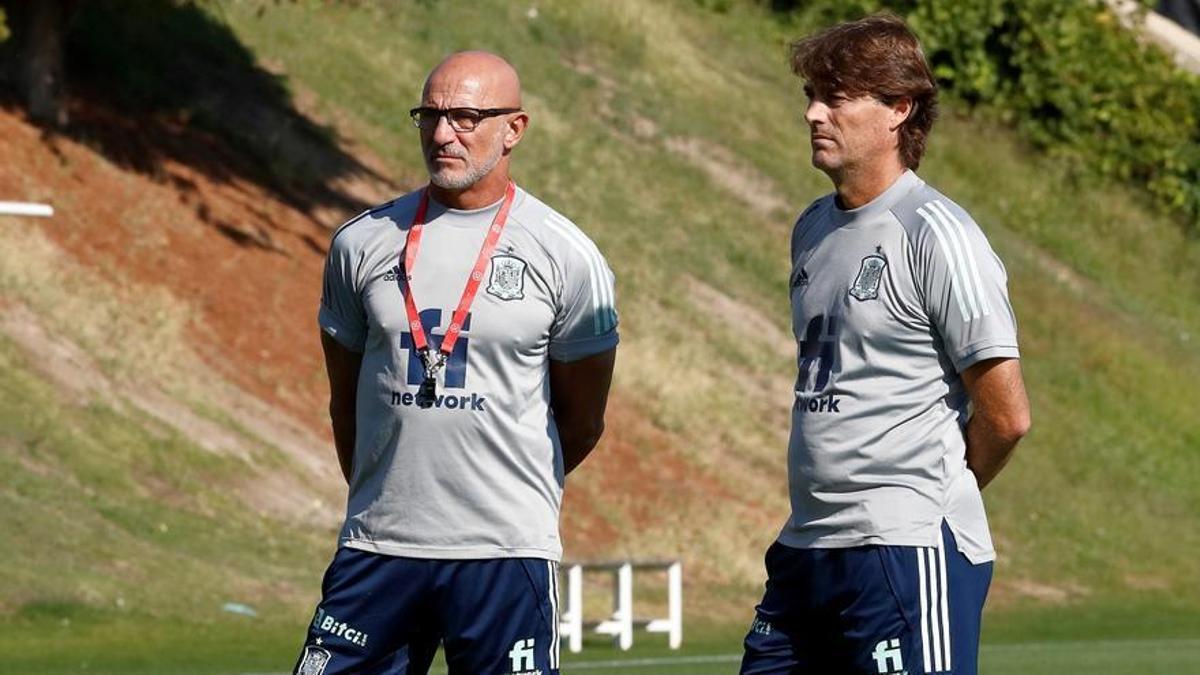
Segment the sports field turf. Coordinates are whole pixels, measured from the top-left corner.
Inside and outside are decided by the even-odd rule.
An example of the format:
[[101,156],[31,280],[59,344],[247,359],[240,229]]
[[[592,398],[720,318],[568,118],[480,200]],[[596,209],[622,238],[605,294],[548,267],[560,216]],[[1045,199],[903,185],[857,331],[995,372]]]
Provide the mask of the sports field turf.
[[[1077,673],[1091,675],[1181,675],[1200,672],[1200,639],[1166,639],[1162,640],[1129,640],[1021,643],[983,646],[979,671],[985,675],[1068,675]],[[615,675],[620,673],[694,675],[736,674],[740,657],[738,652],[706,653],[685,649],[676,654],[637,656],[642,650],[634,650],[625,654],[602,648],[594,651],[590,657],[569,658],[564,661],[563,673],[581,672],[590,675]],[[93,673],[132,674],[136,673],[187,674],[287,675],[289,664],[284,662],[278,670],[240,669],[234,665],[204,664],[196,663],[171,666],[139,664],[84,665],[85,660],[70,664],[39,666],[27,663],[19,670],[3,671],[26,674]],[[440,663],[431,670],[431,675],[442,675],[447,671]]]
[[[286,3],[202,2],[185,28],[136,15],[169,3],[89,3],[161,36],[165,55],[225,34],[234,60],[253,55],[344,137],[373,150],[399,182],[412,181],[422,167],[406,111],[435,55],[466,45],[502,49],[520,66],[536,121],[523,152],[521,180],[593,231],[621,280],[624,365],[616,386],[638,434],[630,437],[648,467],[680,447],[679,473],[646,474],[647,493],[614,491],[596,465],[572,476],[565,522],[569,541],[587,525],[620,532],[613,550],[685,558],[688,616],[715,616],[731,625],[705,632],[688,623],[684,649],[672,653],[650,636],[624,654],[599,641],[564,659],[564,673],[735,673],[744,616],[720,610],[759,577],[764,544],[788,510],[781,468],[788,421],[771,382],[786,400],[793,364],[778,289],[788,265],[779,248],[795,210],[829,187],[823,176],[805,168],[797,86],[786,65],[784,42],[806,30],[765,12],[765,4],[686,0],[582,2],[533,2]],[[1012,603],[984,624],[983,675],[1200,674],[1200,529],[1185,525],[1200,516],[1200,424],[1195,413],[1200,355],[1200,242],[1121,185],[1079,180],[996,124],[949,100],[921,171],[985,223],[1009,269],[1035,412],[1035,432],[986,498],[998,544],[997,585]],[[290,473],[286,455],[231,420],[164,364],[180,362],[194,310],[163,293],[122,292],[116,261],[86,273],[25,221],[0,221],[0,306],[24,306],[120,379],[127,370],[168,383],[185,407],[251,445],[253,462],[210,452],[190,436],[109,395],[84,396],[47,378],[36,355],[0,337],[0,541],[0,674],[101,673],[132,675],[284,673],[290,666],[337,532],[262,516],[236,496],[249,475]],[[21,182],[69,203],[83,167],[114,174],[124,165],[99,155],[86,161],[47,154]],[[674,476],[714,476],[715,492],[649,494],[656,483],[686,489]],[[229,599],[255,604],[260,618],[226,617],[219,609]],[[761,512],[713,507],[752,494]],[[131,195],[145,188],[128,170],[115,183]],[[159,217],[133,221],[157,242]],[[175,92],[177,76],[152,82],[120,77]],[[732,603],[748,609],[760,593],[756,586]],[[735,372],[763,395],[729,386]],[[784,354],[775,353],[770,326],[783,332]],[[763,318],[760,325],[726,320],[727,313]],[[143,51],[130,50],[130,64],[152,62]],[[81,224],[63,220],[51,229],[68,233]],[[113,341],[112,325],[138,327]]]
[[[1072,642],[1040,642],[983,646],[980,662],[980,672],[986,675],[1061,675],[1083,673],[1090,675],[1163,674],[1177,675],[1200,672],[1200,639],[1178,639],[1172,640],[1088,641]],[[563,672],[584,672],[591,675],[624,673],[709,675],[736,673],[740,656],[737,652],[726,654],[699,654],[634,658],[618,658],[566,663]]]
[[[27,675],[78,673],[136,675],[286,675],[298,648],[297,626],[230,620],[202,626],[167,622],[152,626],[139,620],[97,622],[85,618],[66,627],[60,622],[0,622],[0,649],[6,654],[0,672]],[[1094,639],[1053,639],[1053,633],[1042,639],[1034,632],[1026,633],[1020,641],[984,642],[980,662],[982,675],[1183,675],[1200,672],[1200,637],[1116,638],[1101,629]],[[696,631],[677,652],[667,649],[662,637],[637,633],[634,649],[622,653],[600,638],[587,638],[582,654],[563,653],[563,673],[654,675],[710,675],[736,673],[740,657],[740,628],[729,626]],[[1079,623],[1062,628],[1075,635],[1096,631],[1096,627]],[[446,670],[440,656],[431,673],[444,675]],[[1039,621],[1033,616],[1024,625],[1034,627]]]
[[[980,663],[980,672],[985,675],[1065,675],[1079,673],[1091,675],[1145,675],[1149,674],[1176,675],[1200,672],[1200,639],[1178,639],[1174,640],[1152,640],[1053,642],[989,645],[983,646]],[[697,675],[736,674],[741,654],[736,652],[713,654],[688,653],[684,650],[680,654],[649,656],[605,655],[605,658],[569,659],[564,662],[563,673],[581,672],[590,675],[615,675],[619,673]],[[436,667],[431,674],[446,673],[445,667]]]

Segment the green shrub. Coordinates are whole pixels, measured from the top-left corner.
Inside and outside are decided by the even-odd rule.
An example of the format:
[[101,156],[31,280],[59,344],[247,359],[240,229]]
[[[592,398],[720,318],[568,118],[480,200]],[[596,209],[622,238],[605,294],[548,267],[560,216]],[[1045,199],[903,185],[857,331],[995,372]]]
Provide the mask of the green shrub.
[[970,104],[991,107],[1017,126],[1029,140],[1082,170],[1141,184],[1166,205],[1184,214],[1194,231],[1200,229],[1200,78],[1177,67],[1163,50],[1143,42],[1100,0],[818,0],[775,5],[792,5],[815,26],[853,18],[886,8],[905,16],[921,38],[934,71],[944,91]]
[[8,38],[9,34],[6,24],[6,19],[5,14],[3,8],[0,8],[0,42],[4,42]]

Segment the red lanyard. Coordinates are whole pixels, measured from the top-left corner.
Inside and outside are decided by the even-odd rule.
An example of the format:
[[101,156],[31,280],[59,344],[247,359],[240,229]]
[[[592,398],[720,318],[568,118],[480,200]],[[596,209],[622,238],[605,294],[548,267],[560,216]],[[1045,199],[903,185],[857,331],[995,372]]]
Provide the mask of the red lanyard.
[[508,213],[515,197],[515,184],[509,180],[502,204],[490,226],[460,300],[438,350],[441,356],[436,363],[431,363],[428,354],[428,341],[412,292],[411,282],[429,201],[428,186],[423,192],[407,236],[402,265],[405,289],[404,296],[405,306],[414,346],[426,365],[427,377],[431,377],[452,352],[484,274],[490,257],[496,246],[507,219]]

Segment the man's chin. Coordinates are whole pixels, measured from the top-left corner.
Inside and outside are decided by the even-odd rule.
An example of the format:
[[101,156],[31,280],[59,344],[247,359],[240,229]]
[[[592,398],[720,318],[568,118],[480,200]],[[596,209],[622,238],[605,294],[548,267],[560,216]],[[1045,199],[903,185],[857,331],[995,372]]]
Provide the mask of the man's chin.
[[434,171],[430,173],[430,182],[437,187],[446,190],[461,190],[470,187],[475,181],[468,175],[445,171]]
[[814,150],[811,156],[811,162],[814,167],[824,172],[834,171],[840,167],[840,163],[833,157],[831,157],[826,153],[819,150]]

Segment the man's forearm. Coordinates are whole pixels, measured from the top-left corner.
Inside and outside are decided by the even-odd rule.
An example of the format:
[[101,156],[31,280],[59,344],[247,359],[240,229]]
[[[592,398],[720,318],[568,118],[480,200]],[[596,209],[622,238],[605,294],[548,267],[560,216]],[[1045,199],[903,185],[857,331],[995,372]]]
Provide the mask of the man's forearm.
[[340,468],[348,485],[352,475],[354,450],[356,434],[356,419],[354,411],[338,413],[331,411],[331,419],[333,435]]
[[995,358],[975,363],[962,372],[963,381],[968,391],[974,411],[966,427],[966,459],[968,467],[973,471],[981,489],[990,483],[998,474],[1010,458],[1017,443],[1030,429],[1029,405],[1018,360],[1014,358]]
[[567,432],[560,426],[560,438],[564,467],[564,475],[569,473],[581,464],[595,447],[599,441],[603,432],[603,423],[599,427],[576,431],[575,433]]
[[999,428],[997,424],[982,415],[977,414],[972,416],[968,423],[966,433],[966,459],[968,467],[975,475],[981,489],[995,478],[1011,457],[1021,435]]
[[330,396],[329,411],[339,465],[345,479],[349,485],[352,474],[354,449],[356,434],[356,396],[359,373],[361,368],[362,355],[343,346],[327,332],[321,331],[321,340],[330,386]]
[[554,361],[550,363],[551,405],[562,451],[564,474],[569,473],[580,465],[597,444],[604,430],[604,415],[615,362],[615,348],[576,361],[564,363]]

